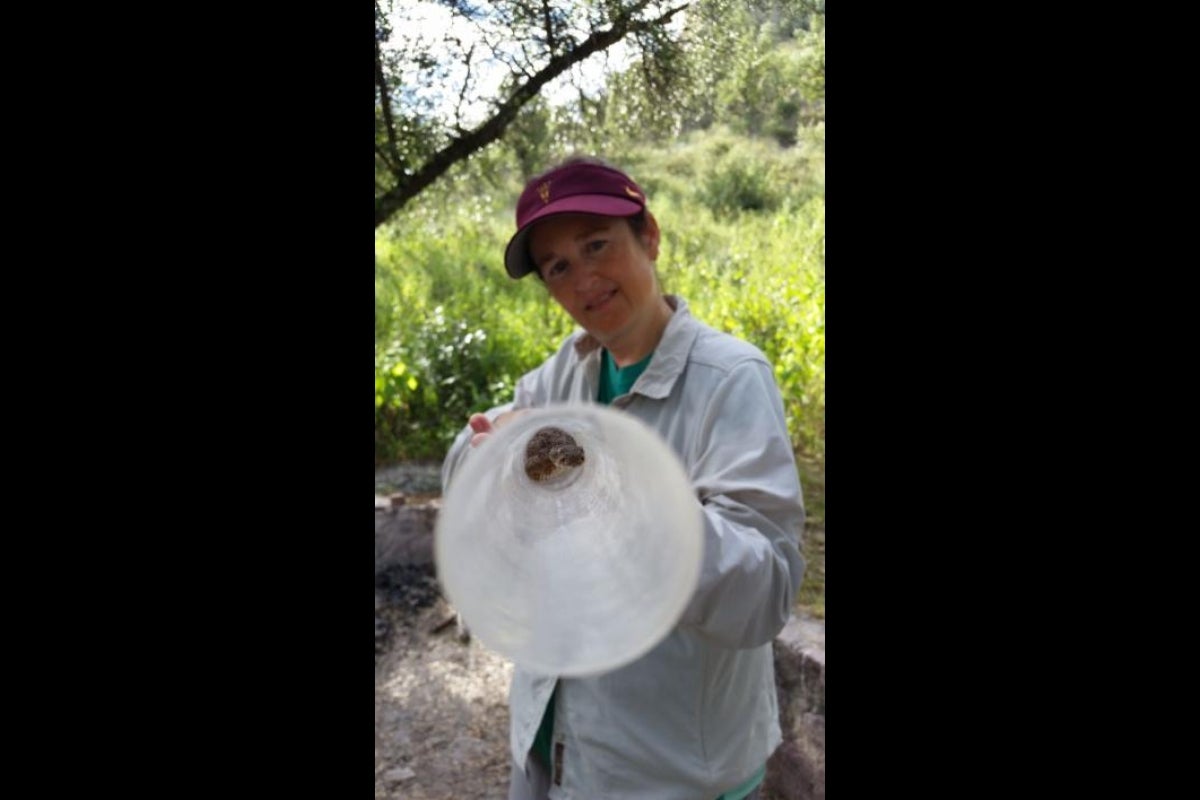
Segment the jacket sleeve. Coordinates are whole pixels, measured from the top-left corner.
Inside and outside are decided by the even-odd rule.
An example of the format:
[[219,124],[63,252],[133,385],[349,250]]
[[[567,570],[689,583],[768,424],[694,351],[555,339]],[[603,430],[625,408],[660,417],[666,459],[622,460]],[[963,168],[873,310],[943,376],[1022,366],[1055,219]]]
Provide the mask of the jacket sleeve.
[[770,642],[787,623],[806,567],[797,543],[805,520],[801,490],[779,392],[767,362],[756,359],[742,362],[730,372],[714,392],[698,426],[689,463],[690,477],[703,509],[705,552],[699,585],[680,623],[726,647],[750,649]]

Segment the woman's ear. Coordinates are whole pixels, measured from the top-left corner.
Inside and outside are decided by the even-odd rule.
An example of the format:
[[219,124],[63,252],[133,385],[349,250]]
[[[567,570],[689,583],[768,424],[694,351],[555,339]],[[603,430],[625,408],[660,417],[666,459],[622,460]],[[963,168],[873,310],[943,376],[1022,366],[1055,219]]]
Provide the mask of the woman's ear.
[[645,213],[646,224],[641,234],[642,242],[645,249],[649,255],[652,261],[657,260],[659,253],[660,235],[660,230],[656,219],[652,213],[647,209]]

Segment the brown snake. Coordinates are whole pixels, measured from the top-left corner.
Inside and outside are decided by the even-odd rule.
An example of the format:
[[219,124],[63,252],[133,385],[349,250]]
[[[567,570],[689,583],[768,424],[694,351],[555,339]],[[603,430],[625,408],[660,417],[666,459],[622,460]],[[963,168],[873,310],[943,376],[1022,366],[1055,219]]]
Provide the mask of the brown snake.
[[571,435],[558,427],[547,426],[538,430],[528,442],[525,453],[525,472],[533,481],[543,482],[555,478],[574,468],[581,466],[585,461],[585,452]]

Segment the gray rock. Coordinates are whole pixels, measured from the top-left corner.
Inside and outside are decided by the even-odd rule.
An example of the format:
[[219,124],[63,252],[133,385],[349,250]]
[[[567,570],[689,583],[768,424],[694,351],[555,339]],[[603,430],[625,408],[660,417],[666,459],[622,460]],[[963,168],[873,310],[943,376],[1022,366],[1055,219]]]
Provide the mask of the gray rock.
[[380,495],[387,495],[398,492],[418,494],[439,494],[442,490],[440,480],[441,463],[406,462],[396,465],[375,470],[375,494]]
[[381,508],[377,505],[375,512],[375,569],[376,575],[392,566],[403,564],[431,564],[433,560],[433,530],[441,503],[439,498],[425,503],[407,504],[402,506]]
[[825,627],[823,622],[793,617],[774,642],[776,680],[784,742],[768,763],[766,786],[770,793],[781,800],[825,800]]
[[406,767],[391,769],[384,774],[384,779],[391,783],[400,783],[411,779],[416,776],[416,771]]
[[493,754],[492,749],[487,743],[478,738],[466,736],[460,736],[451,743],[447,750],[447,757],[454,763],[472,763]]

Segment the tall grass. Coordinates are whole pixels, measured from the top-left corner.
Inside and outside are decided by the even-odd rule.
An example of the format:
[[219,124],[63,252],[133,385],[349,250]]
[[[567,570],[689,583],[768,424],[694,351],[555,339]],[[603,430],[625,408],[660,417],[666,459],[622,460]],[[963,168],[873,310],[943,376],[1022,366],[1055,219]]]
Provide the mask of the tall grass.
[[787,207],[771,214],[742,213],[717,220],[704,213],[675,216],[673,209],[664,214],[664,252],[658,264],[665,289],[688,298],[694,314],[707,323],[758,346],[773,365],[782,394],[790,432],[797,449],[823,463],[825,451],[825,330],[824,199],[815,196],[796,208]]
[[517,378],[543,360],[571,330],[571,321],[534,281],[512,282],[504,272],[500,258],[507,238],[507,222],[493,217],[481,223],[466,213],[444,214],[436,227],[413,227],[401,234],[376,236],[375,449],[376,464],[403,459],[439,459],[470,413],[510,400]]
[[[658,269],[666,291],[686,297],[697,318],[759,346],[774,365],[795,447],[805,455],[824,462],[825,374],[824,129],[788,149],[721,131],[699,134],[668,147],[632,149],[621,161],[645,188],[663,233]],[[376,232],[375,464],[406,458],[438,459],[470,413],[510,400],[516,380],[551,354],[575,325],[536,280],[511,281],[504,272],[501,255],[512,229],[512,207],[521,182],[516,175],[480,182],[461,177]]]

